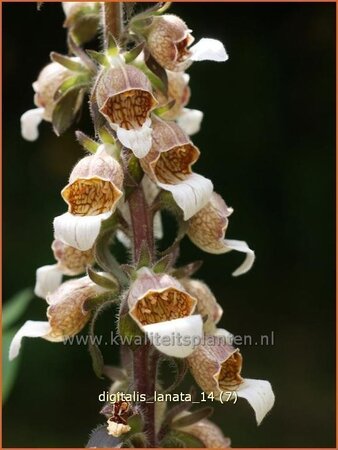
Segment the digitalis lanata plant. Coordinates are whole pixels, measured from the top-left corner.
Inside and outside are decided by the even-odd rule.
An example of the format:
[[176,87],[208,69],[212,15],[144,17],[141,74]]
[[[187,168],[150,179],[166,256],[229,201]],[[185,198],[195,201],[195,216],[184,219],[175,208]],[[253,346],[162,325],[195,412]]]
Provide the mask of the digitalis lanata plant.
[[[54,342],[66,341],[88,326],[89,337],[93,337],[95,322],[101,310],[111,315],[112,330],[116,330],[120,338],[121,368],[106,366],[98,346],[89,339],[89,348],[96,374],[111,381],[110,396],[102,410],[107,422],[91,433],[91,447],[230,447],[230,439],[208,418],[213,410],[209,407],[191,410],[192,401],[173,406],[164,401],[145,402],[175,390],[189,369],[204,394],[220,401],[230,394],[247,400],[252,407],[259,425],[274,404],[274,395],[269,381],[243,378],[241,374],[243,359],[239,350],[232,345],[230,332],[216,327],[222,316],[222,308],[208,286],[193,276],[200,266],[195,262],[181,267],[178,262],[180,241],[186,236],[203,251],[215,254],[237,251],[243,253],[243,263],[232,274],[237,276],[249,271],[256,257],[246,242],[227,238],[229,218],[233,211],[215,190],[212,181],[193,171],[201,152],[190,137],[200,130],[203,113],[187,107],[190,97],[188,68],[198,60],[225,62],[228,56],[222,42],[204,37],[196,43],[192,32],[181,18],[167,12],[170,3],[155,4],[148,10],[144,6],[118,3],[68,2],[62,4],[68,35],[68,55],[51,52],[51,63],[42,69],[33,85],[35,107],[21,116],[22,136],[31,141],[37,140],[40,121],[50,122],[56,135],[60,135],[77,120],[80,110],[89,104],[93,125],[92,138],[77,130],[76,136],[85,153],[72,170],[61,195],[65,203],[65,212],[54,219],[54,235],[51,247],[56,262],[37,269],[35,293],[47,302],[46,321],[27,321],[14,337],[10,349],[10,359],[17,357],[23,337],[38,337]],[[164,234],[161,214],[164,209],[177,220],[177,237],[169,248],[160,252],[158,242]],[[160,377],[164,360],[176,367],[176,378],[171,386],[165,387]],[[127,247],[128,260],[118,261],[114,255],[114,244],[117,239]],[[97,51],[84,49],[85,44],[97,35],[102,36],[103,48]],[[118,316],[105,307],[118,304]]]

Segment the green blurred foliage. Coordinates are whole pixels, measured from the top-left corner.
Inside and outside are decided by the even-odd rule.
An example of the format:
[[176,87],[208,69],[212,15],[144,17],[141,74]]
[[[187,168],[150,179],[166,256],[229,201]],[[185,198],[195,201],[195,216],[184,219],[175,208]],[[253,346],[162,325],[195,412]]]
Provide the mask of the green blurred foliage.
[[[247,346],[241,348],[244,358],[243,374],[248,377],[270,379],[276,394],[276,406],[258,429],[255,424],[253,412],[243,400],[235,405],[217,405],[214,419],[232,439],[233,447],[331,447],[335,441],[334,371],[335,367],[334,322],[335,298],[334,254],[335,112],[335,5],[328,3],[225,3],[173,4],[172,10],[186,20],[196,37],[214,37],[224,41],[230,58],[226,64],[198,62],[190,69],[192,94],[191,107],[203,110],[205,114],[202,130],[193,140],[203,153],[195,169],[213,180],[216,189],[235,210],[230,222],[228,238],[246,239],[258,255],[255,265],[250,274],[234,279],[230,274],[241,260],[241,255],[231,254],[222,256],[204,255],[186,239],[182,246],[182,262],[204,257],[205,264],[197,275],[209,284],[225,310],[221,325],[236,334],[250,334],[255,337],[275,331],[274,346]],[[70,131],[58,140],[47,123],[42,125],[40,139],[34,143],[24,142],[20,137],[19,116],[32,106],[32,83],[52,50],[65,52],[65,31],[62,27],[63,15],[59,5],[46,3],[39,13],[33,3],[5,3],[3,7],[4,62],[3,67],[4,125],[4,299],[34,282],[36,267],[53,262],[50,248],[53,217],[66,211],[59,193],[66,182],[69,171],[83,153]],[[31,339],[24,342],[17,383],[4,409],[3,445],[7,447],[84,446],[91,429],[103,421],[99,414],[98,394],[108,387],[107,382],[94,378],[87,349]],[[35,299],[21,319],[45,319],[45,306],[43,300]],[[103,329],[108,340],[116,312],[111,312],[101,317],[96,329]],[[107,362],[118,363],[118,349],[107,346],[102,349]],[[92,134],[88,115],[85,111],[81,120],[81,129]],[[181,389],[186,393],[192,380],[188,379]],[[174,234],[169,220],[169,233]]]

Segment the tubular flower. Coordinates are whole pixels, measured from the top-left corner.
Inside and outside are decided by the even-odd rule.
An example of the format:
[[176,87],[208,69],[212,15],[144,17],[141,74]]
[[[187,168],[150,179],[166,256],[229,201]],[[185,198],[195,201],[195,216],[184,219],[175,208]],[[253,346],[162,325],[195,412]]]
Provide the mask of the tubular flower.
[[116,131],[119,141],[126,147],[132,150],[136,157],[141,158],[147,154],[151,146],[151,124],[150,113],[158,103],[153,95],[150,82],[144,73],[140,70],[133,66],[125,64],[116,57],[117,63],[115,67],[111,67],[103,70],[99,76],[96,86],[95,93],[98,106],[101,113],[107,120],[112,128]]
[[189,75],[185,73],[181,72],[177,72],[167,71],[168,81],[168,92],[166,97],[160,90],[156,94],[157,100],[159,101],[159,105],[162,106],[169,102],[174,100],[175,102],[171,109],[164,113],[162,116],[165,120],[171,120],[175,119],[182,113],[184,106],[186,106],[189,101],[190,97],[190,89],[188,85],[189,81]]
[[92,265],[94,262],[94,255],[92,249],[83,252],[73,247],[69,246],[58,240],[53,240],[52,247],[57,264],[43,266],[37,269],[36,274],[36,283],[34,292],[39,297],[44,298],[55,290],[61,283],[62,279],[62,275],[74,276],[79,275],[85,272],[88,265]]
[[123,171],[120,165],[111,155],[114,147],[110,144],[102,144],[94,155],[88,156],[79,161],[71,173],[68,185],[62,191],[62,196],[67,203],[69,208],[68,212],[54,219],[55,237],[62,242],[79,250],[86,251],[92,248],[99,233],[102,221],[106,219],[115,211],[118,202],[122,195],[123,175]]
[[166,274],[155,274],[145,267],[138,271],[138,275],[131,287],[128,294],[128,298],[129,314],[133,319],[148,336],[152,343],[156,347],[162,352],[174,357],[185,358],[195,349],[196,341],[202,339],[203,329],[203,323],[200,315],[192,315],[196,306],[197,300],[186,292],[178,281],[174,278]]
[[90,314],[83,309],[84,302],[107,291],[93,282],[86,276],[79,279],[67,281],[60,286],[52,293],[46,296],[46,300],[49,305],[47,309],[47,314],[48,322],[34,321],[27,321],[19,330],[14,337],[11,344],[9,352],[9,356],[11,360],[18,355],[23,337],[41,337],[49,341],[56,342],[62,341],[78,333],[86,324],[90,318]]
[[196,311],[203,317],[201,318],[207,317],[207,319],[204,323],[204,332],[212,332],[216,329],[216,325],[220,320],[223,314],[223,310],[217,301],[215,297],[207,285],[203,281],[188,278],[184,278],[180,280],[180,282],[186,291],[192,296],[197,299]]
[[34,102],[37,108],[26,111],[21,117],[21,133],[24,139],[31,141],[35,141],[38,137],[38,127],[42,120],[51,122],[55,103],[54,97],[60,85],[68,78],[72,76],[72,72],[57,62],[52,62],[43,68],[39,75],[37,80],[33,84],[33,88],[35,92],[34,98]]
[[201,175],[193,173],[191,167],[198,159],[200,152],[192,143],[188,137],[181,129],[178,125],[173,122],[166,122],[159,119],[153,119],[153,144],[151,149],[147,156],[140,161],[142,167],[147,175],[161,188],[167,191],[171,192],[176,203],[183,210],[184,220],[188,220],[202,208],[206,205],[210,198],[213,188],[212,182]]
[[222,42],[212,39],[202,39],[194,46],[190,47],[194,40],[189,29],[183,20],[174,15],[168,14],[159,17],[155,17],[149,31],[147,38],[148,49],[159,64],[168,70],[177,71],[183,71],[190,66],[193,61],[211,60],[214,61],[226,61],[228,58]]
[[[231,444],[230,438],[224,436],[222,431],[219,427],[209,420],[203,419],[199,421],[187,426],[177,428],[199,439],[203,443],[206,448],[229,448]],[[190,413],[183,413],[175,417],[178,419],[187,415],[190,415]]]
[[221,400],[226,393],[230,391],[236,391],[238,397],[245,398],[253,408],[256,416],[258,426],[274,404],[274,395],[270,383],[264,380],[244,379],[240,376],[242,365],[242,357],[238,349],[224,343],[223,336],[211,335],[207,335],[201,344],[188,359],[188,363],[192,374],[202,390],[209,394],[212,393],[216,400]]
[[246,242],[242,241],[225,239],[225,235],[228,225],[228,218],[234,210],[228,207],[220,195],[214,192],[211,196],[207,205],[195,214],[189,221],[188,229],[187,233],[191,241],[199,248],[206,252],[216,254],[220,254],[235,250],[241,252],[246,253],[246,258],[242,265],[232,274],[236,276],[243,274],[250,270],[255,259],[255,252],[249,248]]

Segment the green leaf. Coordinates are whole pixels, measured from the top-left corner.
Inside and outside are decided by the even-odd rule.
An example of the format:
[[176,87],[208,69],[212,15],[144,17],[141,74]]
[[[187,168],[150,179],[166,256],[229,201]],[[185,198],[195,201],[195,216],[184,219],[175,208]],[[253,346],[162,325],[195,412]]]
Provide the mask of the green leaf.
[[95,332],[95,324],[98,317],[101,312],[112,304],[110,303],[105,303],[96,310],[90,323],[89,330],[88,348],[92,361],[92,365],[94,372],[98,378],[103,379],[104,369],[104,365],[105,367],[103,356],[97,343]]
[[199,410],[190,413],[180,418],[173,422],[172,423],[172,427],[175,428],[183,428],[191,425],[199,421],[207,418],[211,416],[214,410],[212,407],[206,407]]
[[51,60],[60,64],[66,68],[74,72],[81,72],[79,73],[87,72],[87,68],[85,67],[79,62],[69,57],[56,52],[51,52],[50,55]]
[[2,339],[2,366],[3,370],[2,375],[2,401],[4,405],[9,396],[14,385],[18,373],[19,361],[20,355],[12,361],[9,361],[8,356],[10,344],[14,336],[18,329],[12,329],[4,332]]
[[34,296],[33,290],[30,287],[21,291],[16,294],[9,300],[4,304],[2,314],[2,322],[3,330],[5,330],[12,326],[19,319],[26,309],[29,303]]
[[73,123],[77,115],[82,104],[84,93],[81,89],[71,89],[57,101],[53,111],[52,122],[54,131],[58,137],[65,132]]

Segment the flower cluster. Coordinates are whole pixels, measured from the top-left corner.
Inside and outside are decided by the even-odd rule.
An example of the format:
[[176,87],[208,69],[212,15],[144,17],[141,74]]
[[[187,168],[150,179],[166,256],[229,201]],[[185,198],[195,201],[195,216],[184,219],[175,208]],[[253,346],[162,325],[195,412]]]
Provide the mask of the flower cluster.
[[[177,267],[178,243],[186,234],[197,247],[208,253],[221,254],[234,250],[245,253],[245,261],[232,273],[239,276],[251,269],[255,255],[246,242],[225,238],[232,210],[215,191],[211,181],[192,170],[201,153],[190,138],[199,130],[203,113],[186,107],[190,99],[189,76],[186,71],[197,60],[227,61],[228,56],[222,43],[213,39],[202,39],[194,45],[192,32],[180,18],[156,7],[131,18],[120,40],[107,33],[104,52],[83,51],[82,45],[96,34],[98,26],[97,16],[100,8],[104,11],[107,6],[96,3],[72,2],[63,4],[70,41],[72,57],[52,53],[52,62],[43,69],[34,85],[36,109],[25,112],[21,119],[23,137],[34,141],[38,136],[37,126],[43,120],[51,122],[56,133],[61,134],[75,119],[86,93],[90,96],[90,106],[96,134],[95,140],[78,131],[78,140],[88,153],[72,169],[68,182],[61,192],[67,211],[54,219],[54,237],[52,248],[56,262],[37,269],[35,293],[48,301],[47,322],[26,322],[13,339],[9,358],[17,357],[23,337],[40,337],[52,341],[62,341],[80,332],[91,319],[93,325],[101,306],[112,301],[121,305],[118,320],[120,334],[147,336],[156,354],[183,361],[190,370],[198,385],[208,394],[212,393],[220,400],[225,391],[235,391],[253,406],[258,425],[274,404],[274,396],[269,381],[245,379],[241,376],[242,357],[238,349],[231,346],[227,340],[231,333],[217,327],[224,311],[206,283],[191,277],[194,271],[190,266]],[[230,442],[215,425],[205,418],[193,421],[194,413],[180,412],[170,428],[170,433],[188,434],[197,438],[206,446],[229,447]],[[122,415],[121,405],[114,405],[108,418],[108,434],[119,438],[134,432],[129,418],[142,413],[134,404],[135,414]],[[164,208],[175,216],[179,231],[175,243],[164,252],[160,252],[157,243],[163,233],[161,212]],[[122,265],[111,255],[109,247],[119,239],[133,253],[130,261]],[[125,391],[138,384],[139,373],[126,374]],[[83,277],[62,282],[63,276],[79,276]],[[146,412],[143,417],[147,430],[149,417]],[[124,43],[136,43],[132,49]]]

